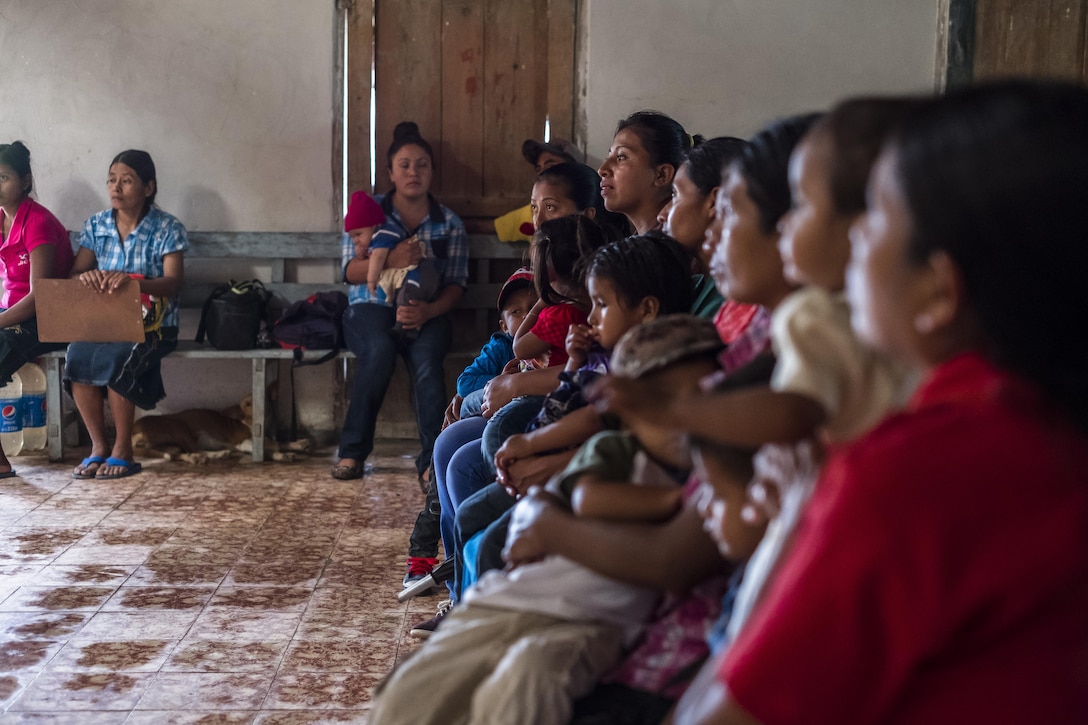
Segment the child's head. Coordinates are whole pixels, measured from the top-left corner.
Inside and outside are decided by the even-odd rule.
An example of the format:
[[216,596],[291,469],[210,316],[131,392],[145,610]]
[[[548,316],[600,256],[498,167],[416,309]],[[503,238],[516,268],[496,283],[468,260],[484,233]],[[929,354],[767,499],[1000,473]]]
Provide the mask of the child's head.
[[817,123],[792,153],[789,166],[792,207],[777,225],[781,234],[779,246],[787,279],[798,284],[812,284],[831,291],[843,289],[846,267],[850,256],[849,227],[865,209],[865,186],[872,166],[884,142],[896,126],[919,102],[903,98],[865,98],[849,100],[839,105]]
[[593,253],[606,242],[603,232],[595,222],[584,215],[574,215],[544,222],[535,233],[531,248],[531,255],[534,283],[540,298],[548,305],[558,304],[564,301],[584,299],[585,294],[584,277],[585,267]]
[[[730,137],[717,137],[698,144],[688,152],[684,161],[678,169],[674,178],[671,198],[658,215],[663,231],[692,252],[701,255],[707,229],[714,217],[716,193],[721,184],[723,168],[739,155],[747,143],[741,139]],[[703,267],[710,261],[708,255],[703,261]]]
[[847,282],[855,329],[864,339],[889,352],[934,366],[967,349],[981,352],[1000,365],[1033,381],[1084,426],[1088,426],[1088,347],[1073,342],[1088,325],[1088,305],[1084,304],[1088,250],[1083,238],[1088,225],[1088,90],[1067,84],[1013,81],[970,87],[929,103],[905,120],[896,138],[881,154],[869,183],[869,210],[851,232],[853,251]]
[[502,286],[498,297],[499,325],[502,332],[512,334],[518,329],[532,307],[536,300],[536,293],[533,283],[533,276],[530,270],[523,267],[515,271]]
[[744,150],[728,168],[717,196],[717,210],[711,233],[721,238],[710,263],[712,277],[724,295],[735,301],[773,307],[793,288],[783,277],[781,256],[777,247],[777,223],[790,207],[788,175],[789,157],[799,141],[817,119],[818,115],[810,114],[776,121],[753,136]]
[[694,437],[690,441],[694,475],[702,482],[698,498],[698,510],[704,521],[704,529],[717,542],[720,554],[728,560],[742,562],[751,557],[762,538],[767,526],[767,518],[756,511],[749,490],[754,471],[752,451],[740,449],[707,439]]
[[385,221],[385,215],[379,204],[368,193],[361,191],[357,191],[352,194],[344,220],[344,231],[349,234],[356,246],[367,245],[372,237],[375,229]]
[[573,163],[561,163],[546,168],[539,173],[534,183],[530,201],[534,227],[538,228],[543,222],[575,214],[584,213],[591,217],[595,215],[600,195],[599,178],[593,169],[583,164]]
[[[649,383],[649,389],[666,390],[682,394],[698,390],[699,380],[716,369],[716,356],[724,346],[712,322],[686,314],[673,314],[662,316],[631,328],[615,345],[610,364],[611,375],[639,379]],[[688,469],[691,465],[686,435],[673,428],[658,426],[648,421],[634,419],[625,423],[644,450],[660,462],[678,469]]]
[[592,305],[588,319],[598,343],[605,349],[612,349],[623,335],[634,326],[654,319],[659,316],[690,311],[692,288],[689,255],[678,243],[658,231],[610,243],[597,250],[590,260],[586,273],[586,283]]

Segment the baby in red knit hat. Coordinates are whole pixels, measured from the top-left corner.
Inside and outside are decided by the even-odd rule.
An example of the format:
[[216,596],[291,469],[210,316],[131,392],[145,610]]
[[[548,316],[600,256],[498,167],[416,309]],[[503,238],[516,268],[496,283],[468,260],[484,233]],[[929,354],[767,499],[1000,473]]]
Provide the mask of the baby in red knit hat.
[[[404,268],[386,268],[389,251],[402,240],[403,235],[399,229],[386,223],[387,217],[378,201],[365,192],[358,191],[352,194],[344,221],[344,230],[351,237],[356,257],[362,259],[369,258],[367,281],[369,302],[403,305],[412,300],[429,301],[437,290],[438,275],[433,260],[424,256],[417,265]],[[423,244],[413,236],[408,241]]]

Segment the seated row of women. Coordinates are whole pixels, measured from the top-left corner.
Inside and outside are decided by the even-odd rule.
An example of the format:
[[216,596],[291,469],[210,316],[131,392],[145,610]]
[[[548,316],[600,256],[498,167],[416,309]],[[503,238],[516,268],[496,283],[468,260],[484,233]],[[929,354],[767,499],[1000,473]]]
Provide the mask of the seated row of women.
[[[457,572],[437,617],[413,630],[428,638],[378,689],[369,723],[504,723],[1083,722],[1088,713],[1088,441],[1088,346],[1076,343],[1088,320],[1080,294],[1088,261],[1088,90],[1057,83],[1007,82],[955,91],[941,98],[847,99],[828,112],[776,120],[746,141],[725,138],[692,146],[681,126],[662,114],[637,114],[621,123],[600,175],[606,208],[629,214],[639,234],[613,242],[585,215],[541,221],[533,244],[533,291],[540,300],[511,335],[511,360],[473,399],[454,400],[433,451],[442,543]],[[636,186],[662,188],[655,216],[626,204]],[[708,313],[701,270],[708,273],[725,301]],[[665,158],[663,137],[687,147],[680,159]],[[655,218],[677,239],[651,230]]]

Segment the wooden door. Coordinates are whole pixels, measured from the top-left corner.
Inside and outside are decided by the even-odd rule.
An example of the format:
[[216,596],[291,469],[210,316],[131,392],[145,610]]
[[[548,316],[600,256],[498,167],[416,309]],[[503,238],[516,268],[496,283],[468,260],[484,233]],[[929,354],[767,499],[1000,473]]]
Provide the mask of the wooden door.
[[1013,76],[1063,79],[1083,83],[1088,82],[1088,0],[949,0],[948,85]]
[[348,191],[370,188],[369,123],[371,59],[375,71],[377,192],[388,190],[385,153],[392,139],[393,127],[402,120],[414,120],[435,151],[437,171],[431,192],[463,218],[493,217],[525,203],[534,172],[522,158],[520,148],[526,138],[543,139],[546,119],[554,137],[574,137],[575,0],[356,0],[348,9],[348,104]]

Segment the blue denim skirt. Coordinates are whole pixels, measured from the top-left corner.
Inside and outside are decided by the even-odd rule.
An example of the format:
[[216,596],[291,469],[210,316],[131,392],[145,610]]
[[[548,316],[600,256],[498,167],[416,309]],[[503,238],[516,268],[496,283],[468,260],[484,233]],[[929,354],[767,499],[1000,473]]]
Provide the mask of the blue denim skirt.
[[177,328],[162,328],[162,335],[150,332],[143,343],[101,343],[73,342],[68,347],[64,378],[65,388],[71,393],[71,382],[112,389],[142,409],[151,410],[165,397],[161,374],[161,359],[177,347]]

